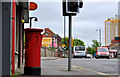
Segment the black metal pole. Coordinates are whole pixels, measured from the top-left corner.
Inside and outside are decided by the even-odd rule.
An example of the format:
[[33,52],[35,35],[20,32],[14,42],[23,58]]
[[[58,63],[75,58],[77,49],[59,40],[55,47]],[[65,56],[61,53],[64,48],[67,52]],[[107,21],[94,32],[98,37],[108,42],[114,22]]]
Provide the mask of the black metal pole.
[[117,57],[119,60],[119,54],[118,56],[119,52],[119,43],[117,43]]
[[22,11],[20,7],[19,9],[20,10],[19,13],[19,41],[18,45],[19,43],[18,54],[19,52],[18,57],[18,68],[20,68],[20,64],[21,58],[20,60],[21,56],[21,26],[22,28],[21,19],[22,19],[21,14]]
[[32,25],[32,18],[30,18],[30,29]]
[[52,49],[54,47],[53,44],[54,43],[53,40],[53,36],[52,39]]
[[70,14],[69,19],[69,52],[68,65],[68,71],[71,71],[71,51],[72,53],[71,44],[72,32],[72,16]]
[[65,39],[66,35],[65,34],[66,34],[65,31],[66,33],[65,28],[66,30],[65,26],[66,28],[65,22],[66,24],[65,17],[64,15],[64,43],[65,45]]
[[23,58],[24,52],[24,23],[22,23],[22,63],[23,65],[23,61],[24,59],[23,60],[24,56]]
[[[66,32],[65,28],[66,30],[66,26],[65,15],[64,18],[64,43],[66,46],[65,42]],[[64,54],[63,52],[65,58],[65,48],[64,50]]]

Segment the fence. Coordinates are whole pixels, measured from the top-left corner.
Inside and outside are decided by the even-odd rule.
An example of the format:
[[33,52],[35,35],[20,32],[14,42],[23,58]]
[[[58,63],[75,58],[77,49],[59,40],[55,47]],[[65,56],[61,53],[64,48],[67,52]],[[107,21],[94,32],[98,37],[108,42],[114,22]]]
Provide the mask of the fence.
[[45,47],[41,47],[41,57],[58,57],[58,52],[52,49]]

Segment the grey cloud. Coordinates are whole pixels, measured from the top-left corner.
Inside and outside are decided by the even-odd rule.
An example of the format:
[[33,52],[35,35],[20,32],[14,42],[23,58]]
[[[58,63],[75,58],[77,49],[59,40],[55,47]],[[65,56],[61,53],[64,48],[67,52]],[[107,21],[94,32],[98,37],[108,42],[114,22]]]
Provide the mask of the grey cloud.
[[[96,29],[101,28],[102,28],[103,32],[102,30],[102,41],[104,45],[104,23],[105,19],[107,19],[109,17],[114,17],[115,13],[116,15],[118,10],[117,5],[117,3],[107,2],[102,2],[104,3],[100,2],[99,3],[95,2],[86,2],[88,3],[84,3],[84,8],[80,10],[80,13],[75,17],[73,17],[73,37],[76,37],[81,39],[85,42],[86,46],[87,44],[91,44],[91,40],[96,39],[98,40],[98,32],[96,32]],[[43,2],[39,2],[37,3],[39,7],[37,10],[33,11],[30,12],[30,16],[37,16],[39,20],[38,22],[33,22],[33,27],[44,28],[48,28],[48,27],[56,33],[57,33],[61,36],[63,37],[63,20],[62,11],[62,7],[61,3],[55,2],[51,3],[53,2],[47,2],[49,3],[45,2],[45,3]],[[68,36],[68,23],[67,26],[67,31],[66,35]],[[68,17],[67,18],[68,20]]]

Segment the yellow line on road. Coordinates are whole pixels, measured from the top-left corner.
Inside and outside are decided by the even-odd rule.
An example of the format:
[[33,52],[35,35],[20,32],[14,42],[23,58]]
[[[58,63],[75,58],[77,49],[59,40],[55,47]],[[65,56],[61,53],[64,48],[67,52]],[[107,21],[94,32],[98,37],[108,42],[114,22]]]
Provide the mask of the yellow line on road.
[[111,76],[107,74],[99,72],[95,72],[101,75],[107,76],[109,77],[113,77],[115,76]]
[[72,66],[72,67],[77,69],[78,70],[84,70],[86,69],[78,66]]
[[95,72],[101,75],[107,76],[109,75],[99,72]]
[[[94,71],[94,72],[99,74],[100,75],[109,76],[107,77],[112,77],[114,76],[110,76],[107,74],[103,73]],[[72,67],[77,69],[78,70],[84,70],[86,69],[78,66],[72,66]]]
[[58,60],[62,60],[60,59],[55,59]]

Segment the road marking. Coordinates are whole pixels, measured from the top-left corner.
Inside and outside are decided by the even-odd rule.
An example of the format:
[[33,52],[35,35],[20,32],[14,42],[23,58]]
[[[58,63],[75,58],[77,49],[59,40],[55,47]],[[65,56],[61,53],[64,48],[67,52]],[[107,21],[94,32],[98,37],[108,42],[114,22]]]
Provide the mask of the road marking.
[[109,75],[99,72],[94,71],[97,73],[101,75],[107,76]]
[[60,59],[55,59],[58,60],[62,60]]
[[107,76],[105,75],[108,75],[103,73],[98,73],[98,74],[103,75]]
[[72,66],[72,67],[77,69],[78,70],[84,70],[86,69],[78,66]]
[[[100,74],[98,75],[102,75],[110,77],[114,77],[115,76],[111,76],[107,74],[99,72],[93,71],[94,72]],[[72,66],[72,67],[77,69],[78,70],[87,70],[87,69],[77,66]]]

